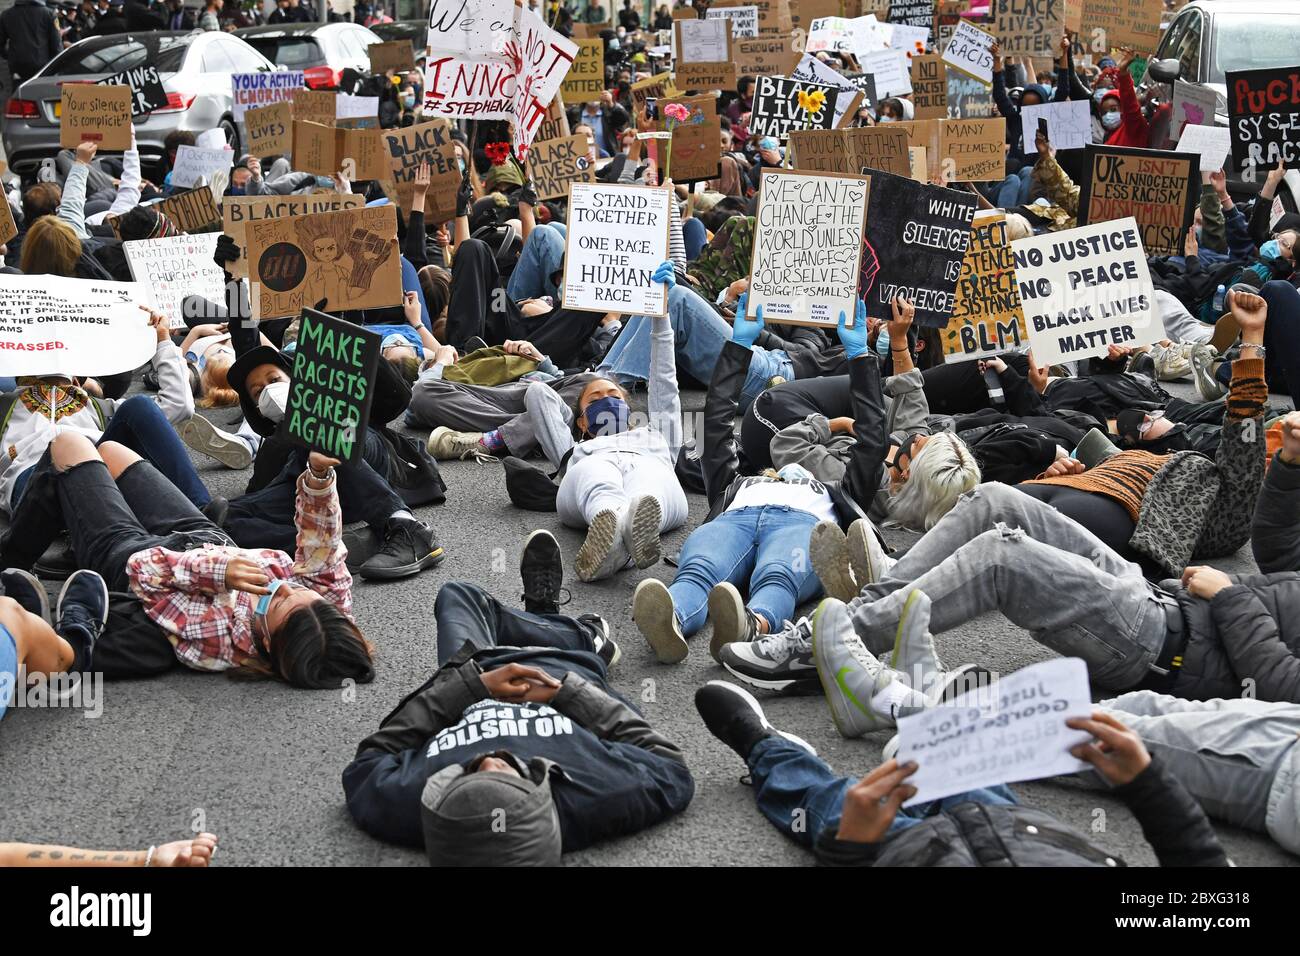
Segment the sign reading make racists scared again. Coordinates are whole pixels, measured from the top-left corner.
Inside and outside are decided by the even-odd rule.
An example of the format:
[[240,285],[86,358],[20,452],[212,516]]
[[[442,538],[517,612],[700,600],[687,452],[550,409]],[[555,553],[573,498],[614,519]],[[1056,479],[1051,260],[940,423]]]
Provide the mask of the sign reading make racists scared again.
[[1086,149],[1085,172],[1080,189],[1078,223],[1084,225],[1134,217],[1139,226],[1147,255],[1170,256],[1182,254],[1186,235],[1192,224],[1200,188],[1200,155],[1089,144]]

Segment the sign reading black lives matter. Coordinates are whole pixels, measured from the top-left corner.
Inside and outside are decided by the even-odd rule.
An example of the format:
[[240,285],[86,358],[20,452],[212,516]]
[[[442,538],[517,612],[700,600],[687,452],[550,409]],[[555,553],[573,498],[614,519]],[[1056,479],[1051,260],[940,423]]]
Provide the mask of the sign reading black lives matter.
[[915,305],[915,322],[917,326],[943,328],[952,316],[956,287],[971,238],[972,224],[979,200],[972,193],[922,183],[903,177],[871,169],[865,171],[871,178],[869,209],[861,270],[861,293],[867,304],[867,317],[888,320],[892,318],[891,301],[896,296],[906,297]]
[[[751,117],[748,129],[751,135],[766,136],[784,139],[792,129],[830,129],[834,120],[838,89],[823,84],[796,80],[785,77],[759,76],[756,83]],[[800,106],[800,92],[809,96],[820,93],[819,108],[809,111]]]
[[860,257],[870,181],[867,177],[768,170],[762,173],[752,256],[747,312],[752,317],[761,305],[765,321],[835,327],[842,313],[851,327],[855,319]]
[[569,208],[563,291],[564,308],[610,313],[655,316],[667,315],[667,291],[662,283],[653,281],[653,274],[668,257],[670,194],[666,188],[574,182],[569,185]]
[[98,85],[119,85],[129,87],[132,93],[132,117],[139,116],[167,106],[169,101],[156,66],[141,66],[112,75],[98,82]]
[[1044,366],[1106,354],[1109,345],[1138,347],[1164,338],[1163,324],[1154,308],[1154,294],[1139,225],[1133,217],[1012,241],[1019,294],[1035,362]]
[[365,431],[373,398],[373,383],[376,377],[382,336],[355,324],[311,309],[304,309],[293,361],[288,401],[279,434],[293,443],[347,463],[359,461],[363,455]]

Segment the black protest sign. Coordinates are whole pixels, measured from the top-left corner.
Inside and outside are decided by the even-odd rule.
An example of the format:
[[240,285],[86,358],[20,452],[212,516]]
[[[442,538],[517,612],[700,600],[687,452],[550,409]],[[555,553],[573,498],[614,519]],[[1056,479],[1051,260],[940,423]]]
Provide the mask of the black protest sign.
[[293,443],[346,463],[361,461],[383,336],[352,323],[311,309],[304,309],[294,355],[288,402],[278,435]]
[[834,120],[837,89],[826,85],[783,77],[762,76],[757,78],[749,127],[750,134],[784,139],[792,129],[830,129]]
[[890,302],[896,296],[904,296],[916,306],[915,321],[918,326],[945,328],[953,312],[955,291],[970,240],[978,199],[972,193],[916,182],[908,178],[870,170],[871,185],[860,289],[867,306],[867,317],[885,320],[892,318]]
[[1234,165],[1241,170],[1252,167],[1266,171],[1276,167],[1279,161],[1285,162],[1287,168],[1300,168],[1300,66],[1293,67],[1230,72],[1226,74],[1227,99]]
[[1192,224],[1200,189],[1200,155],[1196,154],[1089,144],[1086,148],[1085,170],[1080,187],[1078,222],[1079,226],[1135,217],[1148,256],[1174,256],[1183,254],[1185,236]]
[[933,0],[893,0],[889,5],[888,22],[932,29],[935,15],[935,9]]
[[168,106],[168,98],[160,77],[158,69],[154,66],[141,66],[115,74],[99,81],[96,85],[116,85],[129,87],[132,94],[132,117],[143,115]]

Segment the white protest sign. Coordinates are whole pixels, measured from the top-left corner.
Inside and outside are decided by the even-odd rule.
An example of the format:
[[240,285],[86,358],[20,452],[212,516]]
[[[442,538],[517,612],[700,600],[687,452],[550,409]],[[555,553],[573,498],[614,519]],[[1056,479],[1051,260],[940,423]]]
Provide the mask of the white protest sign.
[[1282,217],[1286,214],[1285,206],[1280,195],[1274,198],[1270,211],[1269,229],[1273,230]]
[[114,374],[136,369],[155,355],[158,337],[140,306],[148,304],[147,294],[135,283],[74,279],[50,275],[28,276],[0,275],[0,376]]
[[449,54],[468,59],[484,58],[493,59],[502,57],[515,19],[515,8],[513,0],[476,0],[472,7],[463,0],[432,0],[428,20],[428,45],[435,54]]
[[757,5],[745,5],[736,7],[710,8],[707,12],[707,18],[722,18],[730,20],[733,38],[751,38],[759,36],[759,14]]
[[686,19],[677,21],[680,37],[681,48],[678,50],[677,61],[681,63],[715,63],[728,62],[729,45],[727,36],[730,28],[728,22],[722,19],[713,18],[692,20]]
[[267,106],[285,100],[291,100],[294,90],[304,87],[304,71],[275,71],[265,72],[232,74],[233,113],[236,121],[242,121],[246,109]]
[[981,81],[987,86],[992,85],[992,73],[993,59],[991,48],[997,38],[962,19],[957,25],[949,42],[943,53],[943,60],[952,68]]
[[196,139],[194,145],[199,148],[204,149],[219,149],[224,148],[228,145],[226,137],[225,131],[219,128],[214,128],[200,133]]
[[807,53],[825,52],[836,53],[851,53],[853,31],[848,20],[842,17],[823,17],[812,21],[809,28],[805,49]]
[[852,108],[856,108],[857,98],[859,91],[856,85],[830,66],[805,53],[791,74],[792,79],[808,82],[813,82],[843,90],[843,94],[836,99],[832,128],[839,128],[845,114]]
[[233,151],[228,147],[213,149],[182,145],[177,148],[176,159],[171,175],[171,186],[179,188],[211,183],[217,174],[229,175],[234,159]]
[[574,182],[570,184],[568,226],[564,264],[563,303],[565,308],[636,315],[666,316],[667,294],[663,284],[652,281],[653,272],[668,258],[670,195],[666,188]]
[[1060,102],[1051,102],[1021,107],[1023,138],[1023,149],[1029,155],[1036,155],[1035,139],[1040,119],[1044,119],[1047,124],[1048,138],[1052,146],[1058,150],[1079,149],[1092,141],[1091,115],[1088,101],[1075,100]]
[[1031,347],[1038,365],[1047,366],[1106,354],[1108,345],[1134,347],[1150,344],[1165,337],[1162,321],[1154,306],[1154,292],[1138,224],[1130,217],[1014,241],[1012,246],[1016,264],[1016,276]]
[[220,233],[204,233],[195,235],[181,235],[145,240],[124,241],[122,245],[132,276],[149,297],[148,304],[168,317],[172,328],[184,328],[183,301],[187,295],[199,295],[212,302],[221,303],[225,297],[224,271],[214,263],[213,254]]
[[760,193],[756,215],[747,311],[752,317],[761,305],[765,321],[836,326],[842,312],[850,327],[855,319],[859,270],[870,178],[765,169],[760,178]]
[[909,62],[904,52],[886,49],[858,57],[863,71],[873,75],[877,96],[881,98],[891,96],[906,96],[912,93]]
[[1188,125],[1184,128],[1175,151],[1182,153],[1197,153],[1201,157],[1200,172],[1215,172],[1222,168],[1231,149],[1230,129],[1226,127],[1195,125]]
[[925,53],[928,46],[930,30],[926,27],[913,26],[905,24],[893,23],[887,25],[890,29],[889,45],[891,49],[913,55],[921,55]]
[[1091,716],[1093,710],[1086,664],[1079,658],[1063,658],[1035,664],[1004,677],[992,685],[967,692],[950,702],[898,720],[899,746],[896,759],[900,765],[914,761],[919,767],[906,781],[918,792],[902,805],[908,807],[996,785],[1076,773],[1091,766],[1069,754],[1072,747],[1092,740],[1090,733],[1066,727],[1066,719]]
[[350,94],[338,93],[335,100],[336,119],[371,118],[377,117],[379,97],[375,96],[358,96]]
[[1178,142],[1186,126],[1193,125],[1213,126],[1216,122],[1216,112],[1217,96],[1212,88],[1198,85],[1181,80],[1175,80],[1173,102],[1168,134],[1171,142]]

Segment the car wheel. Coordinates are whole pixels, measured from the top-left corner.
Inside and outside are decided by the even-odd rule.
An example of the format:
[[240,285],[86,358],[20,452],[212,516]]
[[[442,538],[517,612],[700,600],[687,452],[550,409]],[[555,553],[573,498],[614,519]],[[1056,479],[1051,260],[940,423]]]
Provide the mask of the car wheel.
[[238,157],[240,154],[240,140],[237,125],[230,117],[223,117],[219,123],[219,127],[223,132],[227,143]]

